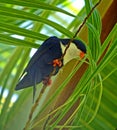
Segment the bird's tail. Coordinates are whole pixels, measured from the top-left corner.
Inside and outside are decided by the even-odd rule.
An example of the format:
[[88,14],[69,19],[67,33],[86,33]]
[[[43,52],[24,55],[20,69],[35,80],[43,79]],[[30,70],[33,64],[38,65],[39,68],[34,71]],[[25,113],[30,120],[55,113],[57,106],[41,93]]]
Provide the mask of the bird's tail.
[[32,81],[30,76],[27,74],[19,81],[19,82],[16,86],[15,90],[18,90],[30,87],[34,86],[33,87],[33,102],[34,102],[36,90],[36,80]]
[[15,90],[18,90],[30,87],[33,85],[34,85],[34,84],[30,78],[29,75],[26,74],[18,83],[16,86]]

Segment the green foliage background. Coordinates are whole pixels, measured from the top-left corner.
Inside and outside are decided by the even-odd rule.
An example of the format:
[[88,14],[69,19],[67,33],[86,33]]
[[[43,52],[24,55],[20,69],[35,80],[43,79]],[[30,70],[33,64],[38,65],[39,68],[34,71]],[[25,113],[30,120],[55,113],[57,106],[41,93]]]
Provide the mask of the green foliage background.
[[[75,14],[69,10],[71,3],[66,0],[64,2],[61,0],[48,0],[42,1],[36,0],[30,1],[32,0],[0,0],[0,88],[0,130],[22,130],[28,118],[29,113],[32,105],[32,90],[31,88],[19,92],[13,91],[23,70],[30,58],[30,54],[31,48],[38,48],[40,43],[50,36],[55,35],[59,37],[67,37],[72,38],[81,23],[94,5],[98,0],[91,1],[89,0],[85,0],[85,6],[79,13]],[[117,72],[117,23],[114,27],[102,45],[100,41],[101,25],[101,18],[98,10],[95,10],[87,21],[86,25],[88,29],[88,40],[86,44],[88,43],[87,48],[87,53],[86,57],[89,61],[89,66],[87,70],[84,74],[80,81],[77,85],[74,92],[63,106],[59,107],[56,113],[59,117],[53,124],[49,125],[47,123],[47,129],[52,130],[56,128],[63,129],[63,127],[67,127],[71,130],[75,130],[79,129],[84,130],[115,130],[117,127]],[[63,67],[63,71],[66,70],[67,76],[63,73],[61,78],[65,78],[66,79],[62,82],[57,83],[59,86],[52,95],[49,95],[50,98],[46,98],[51,88],[47,88],[34,115],[30,129],[34,130],[41,129],[40,127],[44,124],[44,121],[48,114],[44,114],[48,107],[53,105],[53,101],[60,93],[76,72],[85,61],[84,60],[79,64],[74,67],[69,72],[69,68],[74,65],[74,60],[72,60]],[[82,98],[80,104],[76,109],[72,116],[61,126],[57,125],[58,123],[66,113],[72,106],[78,98]],[[103,53],[105,49],[109,44],[109,49],[99,64],[97,64],[100,57]],[[11,100],[14,94],[18,94],[18,98],[13,104],[12,100]],[[53,90],[60,75],[58,74],[54,81]],[[38,94],[40,90],[42,85],[41,83],[38,87]],[[8,93],[6,97],[4,97],[4,93],[8,89]],[[64,16],[68,17],[68,22],[62,17]],[[22,40],[17,37],[22,35]],[[69,11],[65,11],[65,7],[67,7]],[[71,120],[72,120],[72,124],[68,125]],[[76,58],[75,60],[76,62],[80,59]],[[16,38],[15,35],[18,35]]]

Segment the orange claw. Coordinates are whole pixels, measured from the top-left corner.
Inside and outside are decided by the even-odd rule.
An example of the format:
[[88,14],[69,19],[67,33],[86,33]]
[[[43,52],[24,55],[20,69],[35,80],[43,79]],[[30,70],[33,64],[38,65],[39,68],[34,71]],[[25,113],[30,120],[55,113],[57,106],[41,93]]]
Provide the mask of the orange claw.
[[57,59],[53,60],[53,65],[54,67],[58,66],[61,67],[62,65],[62,64],[61,60]]
[[80,54],[80,58],[83,59],[85,55],[85,53],[81,51]]

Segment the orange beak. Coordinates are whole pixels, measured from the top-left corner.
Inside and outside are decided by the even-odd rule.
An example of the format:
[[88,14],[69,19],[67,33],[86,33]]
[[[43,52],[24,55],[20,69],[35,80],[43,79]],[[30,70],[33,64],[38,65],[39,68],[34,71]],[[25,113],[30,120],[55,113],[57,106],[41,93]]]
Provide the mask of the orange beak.
[[81,51],[80,54],[80,58],[83,59],[85,55],[85,53]]

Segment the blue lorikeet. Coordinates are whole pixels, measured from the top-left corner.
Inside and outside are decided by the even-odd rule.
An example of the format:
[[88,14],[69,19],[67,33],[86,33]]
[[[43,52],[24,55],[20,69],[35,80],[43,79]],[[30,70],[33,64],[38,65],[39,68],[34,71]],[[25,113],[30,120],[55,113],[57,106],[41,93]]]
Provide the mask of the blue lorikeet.
[[[44,85],[48,85],[50,80],[50,75],[52,72],[52,75],[56,75],[61,67],[63,66],[63,59],[61,59],[61,61],[56,60],[59,59],[62,57],[62,52],[61,45],[59,44],[67,45],[69,43],[70,39],[60,39],[54,36],[53,36],[51,37],[50,37],[46,40],[43,43],[32,57],[29,62],[22,75],[21,78],[16,86],[15,90],[18,90],[33,86],[34,89],[33,94],[34,95],[35,95],[35,91],[36,85],[37,84],[41,82],[43,82]],[[79,40],[74,40],[72,41],[76,46],[76,47],[82,51],[82,52],[86,53],[86,48],[84,44]],[[54,68],[56,70],[53,72]]]

